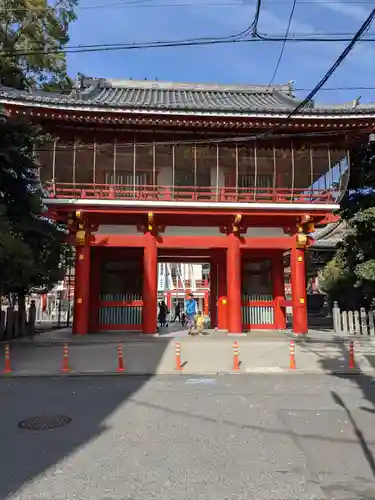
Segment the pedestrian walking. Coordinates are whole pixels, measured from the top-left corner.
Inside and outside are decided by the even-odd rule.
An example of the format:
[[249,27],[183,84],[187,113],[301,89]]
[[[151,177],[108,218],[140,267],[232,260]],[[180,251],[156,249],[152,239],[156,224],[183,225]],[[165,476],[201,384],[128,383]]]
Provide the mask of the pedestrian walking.
[[194,298],[193,294],[189,294],[189,298],[186,302],[185,306],[185,310],[186,314],[188,331],[189,335],[192,335],[194,331],[195,325],[195,316],[197,315],[198,309],[196,300]]
[[165,301],[161,301],[159,304],[159,310],[158,319],[161,328],[166,327],[168,327],[167,320],[167,316],[169,312],[167,305],[166,305]]
[[179,302],[175,307],[174,318],[173,322],[176,322],[178,317],[178,321],[181,322],[181,307]]

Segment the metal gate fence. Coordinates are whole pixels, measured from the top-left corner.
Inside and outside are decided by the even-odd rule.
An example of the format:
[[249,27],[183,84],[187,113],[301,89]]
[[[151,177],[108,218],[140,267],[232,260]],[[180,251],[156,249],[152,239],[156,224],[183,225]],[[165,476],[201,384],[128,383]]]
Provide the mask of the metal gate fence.
[[250,295],[245,295],[242,300],[242,323],[244,329],[270,329],[274,328],[274,300],[272,294],[252,294]]
[[125,294],[121,293],[117,294],[107,294],[100,294],[99,317],[99,330],[142,330],[142,317],[143,303],[141,295],[137,294]]

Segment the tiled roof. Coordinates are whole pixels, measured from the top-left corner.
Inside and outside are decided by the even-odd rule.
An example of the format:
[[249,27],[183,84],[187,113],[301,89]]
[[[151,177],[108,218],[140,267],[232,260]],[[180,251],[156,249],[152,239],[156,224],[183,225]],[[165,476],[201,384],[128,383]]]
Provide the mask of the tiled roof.
[[348,228],[346,222],[340,219],[338,222],[331,223],[322,228],[317,229],[314,234],[313,237],[315,241],[311,248],[315,249],[322,248],[330,248],[334,249],[343,238],[348,231]]
[[[290,84],[269,86],[253,85],[218,85],[190,84],[155,81],[117,80],[81,77],[77,79],[74,90],[68,95],[35,91],[29,92],[12,89],[0,86],[0,103],[11,102],[27,102],[33,105],[53,106],[68,108],[85,108],[127,110],[179,112],[185,111],[191,113],[197,112],[230,114],[235,113],[246,115],[259,113],[276,114],[287,114],[295,108],[300,102],[295,98]],[[312,104],[304,109],[303,113],[316,114],[360,114],[370,109],[359,105],[355,107],[341,106],[326,106],[317,108]],[[370,108],[374,113],[374,107]]]

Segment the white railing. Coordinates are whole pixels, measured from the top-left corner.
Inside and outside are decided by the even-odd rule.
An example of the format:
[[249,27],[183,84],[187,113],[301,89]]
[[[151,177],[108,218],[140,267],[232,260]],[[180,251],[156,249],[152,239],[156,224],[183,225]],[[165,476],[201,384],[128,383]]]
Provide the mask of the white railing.
[[375,335],[375,311],[371,310],[366,310],[364,307],[357,310],[342,311],[339,307],[337,302],[335,302],[332,310],[334,329],[335,333],[351,335]]

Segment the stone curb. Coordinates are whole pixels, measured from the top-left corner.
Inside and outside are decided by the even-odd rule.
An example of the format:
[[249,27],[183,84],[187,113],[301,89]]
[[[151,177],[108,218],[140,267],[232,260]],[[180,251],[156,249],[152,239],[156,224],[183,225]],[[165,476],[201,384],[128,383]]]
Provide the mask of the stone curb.
[[209,372],[179,372],[162,372],[158,373],[136,372],[124,372],[120,373],[114,372],[76,372],[66,373],[44,374],[19,374],[15,373],[5,374],[0,374],[0,379],[33,378],[67,378],[90,377],[144,377],[173,376],[186,376],[191,377],[198,376],[212,376],[217,377],[225,375],[231,375],[235,376],[242,375],[248,376],[255,375],[305,375],[347,376],[370,376],[375,378],[375,370],[370,371],[356,370],[348,370],[325,372],[317,370],[289,369],[268,370],[266,369],[248,369],[247,371]]
[[[229,342],[234,339],[230,337],[219,338],[207,336],[202,338],[167,337],[138,338],[111,340],[106,341],[104,340],[70,341],[45,341],[41,342],[35,341],[26,342],[16,340],[0,341],[0,345],[8,343],[10,346],[23,347],[62,347],[67,343],[72,347],[100,346],[105,345],[147,344],[151,345],[161,343],[169,344],[177,342],[184,343],[192,343],[196,342],[203,343],[209,342],[216,343]],[[301,338],[297,336],[287,336],[279,338],[261,338],[248,336],[242,340],[245,343],[260,343],[265,344],[289,342],[287,341],[294,340],[297,346],[303,346],[304,344],[313,345],[313,344],[326,345],[344,344],[350,341],[354,341],[358,344],[373,344],[375,348],[375,337],[369,338],[347,337],[349,338],[331,339]]]

